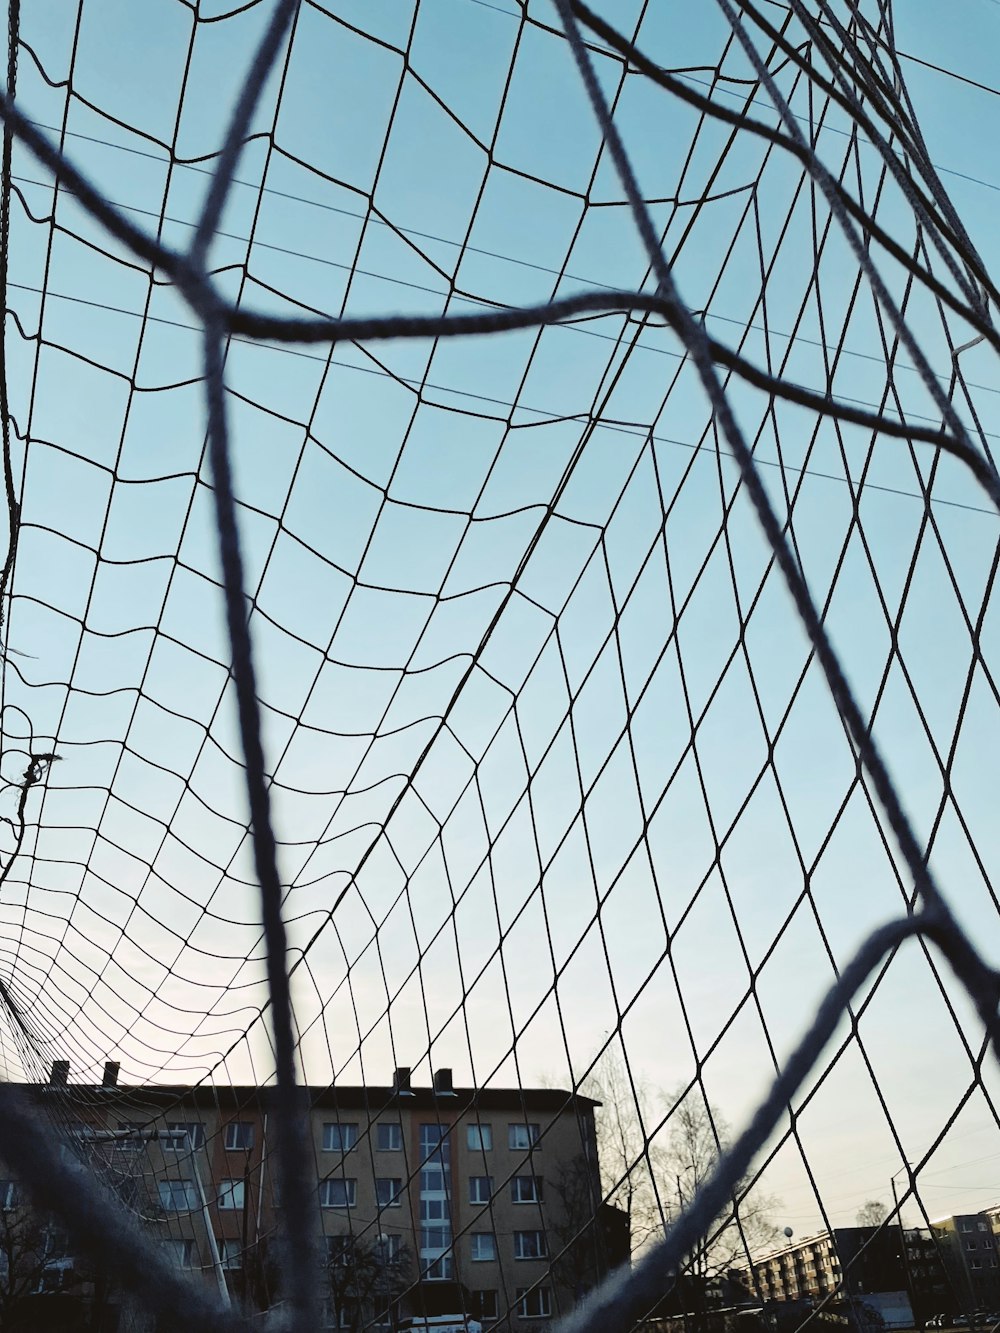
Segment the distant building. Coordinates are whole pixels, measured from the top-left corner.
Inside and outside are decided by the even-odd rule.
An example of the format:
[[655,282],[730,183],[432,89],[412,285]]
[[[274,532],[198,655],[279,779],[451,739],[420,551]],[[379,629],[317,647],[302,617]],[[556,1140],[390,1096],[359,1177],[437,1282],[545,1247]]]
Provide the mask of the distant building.
[[952,1285],[944,1260],[941,1246],[929,1228],[905,1228],[903,1234],[911,1301],[916,1321],[920,1324],[933,1316],[947,1312],[954,1304]]
[[1000,1308],[1000,1253],[990,1214],[982,1212],[941,1218],[932,1222],[931,1231],[948,1275],[949,1299],[943,1308],[945,1312],[995,1311]]
[[[532,1333],[567,1310],[613,1268],[629,1259],[630,1240],[626,1215],[602,1202],[592,1099],[550,1089],[453,1089],[450,1070],[437,1071],[432,1089],[410,1087],[409,1070],[399,1069],[392,1085],[308,1088],[315,1179],[315,1236],[331,1279],[325,1327],[395,1326],[403,1315],[464,1312],[505,1333]],[[97,1172],[176,1261],[250,1307],[267,1309],[278,1213],[271,1159],[273,1129],[267,1089],[218,1085],[121,1087],[111,1066],[101,1087],[71,1085],[61,1065],[50,1083],[25,1089],[58,1120],[67,1148]],[[15,1184],[0,1181],[0,1204],[15,1193]]]
[[935,1314],[959,1315],[1000,1310],[1000,1205],[988,1213],[957,1215],[936,1220],[929,1228],[901,1228],[897,1223],[873,1227],[837,1228],[799,1241],[759,1260],[743,1277],[750,1293],[766,1301],[818,1303],[828,1298],[870,1306],[891,1327],[922,1323]]
[[906,1292],[907,1282],[902,1237],[898,1226],[837,1228],[789,1245],[752,1265],[750,1287],[769,1300],[819,1299],[840,1292],[845,1295],[882,1292]]

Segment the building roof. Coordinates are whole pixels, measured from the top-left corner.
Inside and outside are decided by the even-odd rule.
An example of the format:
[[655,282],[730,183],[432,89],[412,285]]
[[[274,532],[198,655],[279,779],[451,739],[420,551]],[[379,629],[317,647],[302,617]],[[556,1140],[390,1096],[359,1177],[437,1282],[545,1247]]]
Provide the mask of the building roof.
[[[395,1106],[445,1115],[464,1114],[473,1110],[556,1115],[579,1108],[583,1113],[602,1104],[594,1099],[564,1090],[545,1088],[457,1088],[444,1094],[426,1086],[399,1093],[393,1086],[337,1085],[301,1087],[300,1093],[315,1109],[363,1111],[373,1115]],[[208,1109],[234,1110],[256,1108],[267,1110],[276,1092],[273,1085],[171,1084],[126,1085],[60,1084],[20,1084],[28,1095],[69,1099],[79,1105],[105,1106],[136,1103],[166,1108],[183,1104]]]

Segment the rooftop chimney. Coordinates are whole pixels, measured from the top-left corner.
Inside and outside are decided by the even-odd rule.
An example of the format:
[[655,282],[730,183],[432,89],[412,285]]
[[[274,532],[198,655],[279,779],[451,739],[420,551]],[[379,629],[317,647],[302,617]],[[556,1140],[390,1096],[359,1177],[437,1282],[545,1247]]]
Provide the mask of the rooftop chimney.
[[397,1067],[394,1073],[393,1085],[395,1094],[399,1096],[412,1096],[414,1095],[410,1087],[410,1077],[411,1071],[410,1067]]
[[435,1094],[439,1096],[455,1096],[453,1085],[452,1069],[448,1068],[443,1068],[434,1072],[433,1079],[433,1083]]
[[68,1083],[70,1064],[69,1060],[65,1059],[59,1059],[52,1062],[49,1080],[49,1084],[55,1086],[62,1086]]
[[104,1067],[102,1086],[106,1088],[111,1088],[117,1086],[120,1067],[119,1061],[106,1061]]

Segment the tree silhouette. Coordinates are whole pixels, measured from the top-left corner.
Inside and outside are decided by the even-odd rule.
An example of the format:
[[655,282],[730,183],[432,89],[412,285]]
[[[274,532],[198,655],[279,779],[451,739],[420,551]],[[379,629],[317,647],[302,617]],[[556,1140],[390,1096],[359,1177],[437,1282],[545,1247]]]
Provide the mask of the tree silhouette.
[[857,1225],[864,1227],[878,1227],[885,1221],[889,1213],[887,1206],[878,1200],[867,1200],[861,1207],[856,1215]]

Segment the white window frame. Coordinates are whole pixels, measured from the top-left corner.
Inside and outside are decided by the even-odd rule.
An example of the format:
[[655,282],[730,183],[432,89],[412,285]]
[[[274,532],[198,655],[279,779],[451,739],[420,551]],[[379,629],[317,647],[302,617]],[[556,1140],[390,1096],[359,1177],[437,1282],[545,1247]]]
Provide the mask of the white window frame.
[[[247,1152],[252,1151],[255,1145],[255,1127],[253,1121],[243,1121],[235,1120],[227,1122],[224,1133],[224,1147],[226,1151],[240,1151]],[[248,1138],[249,1142],[240,1142],[244,1138]]]
[[[494,1232],[471,1232],[470,1253],[471,1262],[497,1262],[497,1244]],[[488,1249],[490,1253],[478,1253],[481,1248]]]
[[323,1151],[344,1155],[357,1147],[359,1127],[357,1122],[343,1122],[338,1121],[323,1123]]
[[337,1267],[347,1267],[352,1263],[355,1239],[351,1234],[342,1233],[334,1235],[325,1235],[327,1264]]
[[189,1238],[173,1238],[163,1240],[161,1243],[174,1265],[178,1268],[187,1270],[199,1267],[194,1239]]
[[[469,1176],[469,1201],[471,1205],[480,1206],[487,1206],[493,1197],[494,1189],[494,1178],[490,1176]],[[483,1198],[479,1186],[486,1181],[487,1195]]]
[[205,1142],[205,1125],[201,1122],[173,1123],[166,1124],[166,1136],[161,1135],[161,1142],[165,1152],[197,1151],[203,1149]]
[[[517,1289],[516,1294],[518,1317],[523,1319],[552,1318],[552,1297],[551,1288],[547,1286],[537,1286],[532,1288]],[[528,1311],[527,1306],[529,1300],[538,1305],[538,1311]]]
[[[379,1209],[401,1207],[401,1198],[403,1187],[402,1178],[376,1177],[376,1204]],[[385,1200],[380,1197],[382,1192],[381,1186],[389,1185],[389,1197]]]
[[[543,1200],[543,1186],[542,1177],[531,1175],[529,1176],[516,1176],[511,1178],[511,1203],[516,1204],[541,1204]],[[530,1193],[526,1196],[521,1192],[525,1181],[530,1188]]]
[[345,1303],[339,1311],[339,1323],[338,1319],[338,1312],[332,1299],[326,1299],[324,1303],[322,1316],[323,1320],[322,1327],[327,1329],[350,1328],[350,1312]]
[[[194,1181],[188,1178],[179,1179],[161,1180],[157,1181],[160,1205],[164,1212],[190,1212],[198,1207],[197,1193]],[[183,1196],[183,1202],[177,1202]]]
[[519,1122],[508,1124],[508,1148],[513,1151],[527,1151],[540,1149],[540,1125],[531,1123]]
[[[344,1211],[357,1207],[357,1182],[356,1178],[328,1177],[320,1182],[320,1206],[325,1209]],[[334,1187],[343,1187],[345,1202],[330,1202]]]
[[[497,1289],[478,1289],[473,1292],[479,1310],[479,1314],[482,1320],[497,1320],[499,1316],[499,1294]],[[484,1307],[484,1297],[490,1297],[491,1310],[487,1311]]]
[[243,1267],[243,1248],[241,1240],[230,1238],[219,1238],[217,1242],[221,1269],[225,1271],[241,1271]]
[[[377,1122],[377,1138],[376,1142],[377,1150],[389,1152],[402,1151],[403,1146],[402,1123],[397,1121]],[[384,1131],[387,1138],[396,1140],[387,1146],[382,1141]]]
[[483,1152],[492,1151],[493,1145],[492,1124],[476,1122],[467,1125],[467,1150],[475,1152]]
[[400,1260],[402,1253],[402,1245],[403,1239],[401,1235],[392,1233],[393,1234],[382,1234],[376,1242],[377,1250],[383,1263],[394,1263]]
[[[532,1229],[530,1230],[517,1230],[513,1231],[514,1247],[514,1256],[516,1260],[534,1261],[547,1260],[549,1256],[546,1233],[541,1229]],[[524,1240],[527,1236],[533,1238],[532,1244],[537,1243],[539,1248],[537,1253],[521,1253],[524,1246]]]
[[217,1200],[217,1207],[222,1211],[242,1211],[245,1206],[245,1178],[225,1178],[219,1181]]

